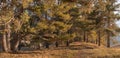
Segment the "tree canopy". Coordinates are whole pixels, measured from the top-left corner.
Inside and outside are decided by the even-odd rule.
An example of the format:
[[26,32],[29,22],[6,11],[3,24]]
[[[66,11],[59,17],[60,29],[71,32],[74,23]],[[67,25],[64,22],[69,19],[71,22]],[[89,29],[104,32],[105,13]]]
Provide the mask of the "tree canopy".
[[[87,42],[96,43],[99,45],[105,45],[108,47],[110,47],[111,37],[116,36],[118,33],[119,28],[116,26],[115,21],[118,20],[119,20],[119,14],[113,12],[118,11],[120,10],[116,9],[119,7],[119,4],[116,4],[117,0],[0,0],[0,32],[2,36],[3,45],[4,49],[3,50],[7,52],[12,51],[17,51],[18,45],[20,44],[21,40],[24,40],[29,39],[29,41],[37,42],[48,42],[50,43],[58,41],[73,41],[77,39],[77,41],[82,41]],[[29,38],[27,37],[28,35],[29,37]],[[107,45],[106,43],[107,41]]]

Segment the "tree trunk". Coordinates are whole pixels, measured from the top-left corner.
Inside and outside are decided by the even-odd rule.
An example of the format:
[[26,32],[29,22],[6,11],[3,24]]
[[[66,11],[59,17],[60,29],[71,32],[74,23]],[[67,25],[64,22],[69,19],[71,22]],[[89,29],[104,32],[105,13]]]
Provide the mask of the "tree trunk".
[[18,47],[20,42],[21,41],[17,40],[14,46],[14,51],[18,51]]
[[11,51],[10,43],[11,33],[10,26],[9,25],[7,26],[8,30],[7,34],[6,38],[7,36],[7,41],[8,51]]
[[56,48],[57,47],[59,46],[59,45],[57,41],[55,43]]
[[42,47],[42,43],[39,43],[38,46],[39,51]]
[[12,52],[17,52],[18,51],[18,47],[20,42],[20,36],[18,34],[14,34],[13,39],[11,41],[11,48]]
[[17,52],[18,50],[19,42],[21,42],[17,39],[13,39],[11,42],[11,48],[12,52]]
[[86,31],[84,31],[83,35],[83,39],[85,43],[86,41]]
[[6,38],[6,33],[4,31],[2,41],[3,50],[4,52],[8,52],[8,50]]
[[66,41],[66,46],[68,47],[70,45],[69,41]]
[[45,44],[45,48],[49,48],[49,44],[50,45],[47,41]]
[[86,42],[88,43],[89,42],[88,37],[88,33],[86,31]]
[[97,38],[95,43],[98,44],[98,40]]
[[107,37],[107,47],[110,47],[110,32],[108,32]]
[[102,45],[101,44],[101,35],[99,30],[98,32],[98,46]]
[[[108,30],[107,35],[107,47],[110,47],[110,32]],[[110,19],[108,19],[108,28],[110,28]]]

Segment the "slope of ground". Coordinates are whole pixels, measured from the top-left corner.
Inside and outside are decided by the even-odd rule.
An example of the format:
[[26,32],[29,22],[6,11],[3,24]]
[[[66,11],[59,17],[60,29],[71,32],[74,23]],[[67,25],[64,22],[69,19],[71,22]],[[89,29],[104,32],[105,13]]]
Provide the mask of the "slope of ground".
[[120,44],[115,45],[111,46],[113,48],[120,48]]
[[98,46],[98,45],[91,43],[79,42],[74,42],[70,44],[70,49],[91,49],[102,48],[106,48],[106,47],[102,45],[103,46]]

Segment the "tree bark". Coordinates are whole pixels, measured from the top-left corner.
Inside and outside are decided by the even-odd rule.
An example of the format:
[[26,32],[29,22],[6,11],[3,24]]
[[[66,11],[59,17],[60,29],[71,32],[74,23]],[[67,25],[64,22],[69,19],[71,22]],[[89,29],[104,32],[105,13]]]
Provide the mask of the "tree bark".
[[88,33],[86,31],[86,42],[88,43],[89,42],[88,37]]
[[85,43],[86,41],[86,31],[84,31],[83,34],[83,39]]
[[110,32],[108,32],[107,37],[107,47],[110,47]]
[[[110,45],[110,32],[108,30],[107,35],[107,46],[109,49]],[[107,24],[108,22],[108,28],[110,28],[110,20],[109,18]]]
[[10,37],[11,39],[11,34],[10,25],[8,25],[7,28],[8,29],[7,36],[6,35],[7,41],[8,51],[11,51],[10,40],[11,40]]
[[3,50],[4,52],[8,52],[8,50],[6,38],[6,33],[4,31],[2,41]]
[[18,50],[18,46],[20,41],[17,39],[13,39],[15,40],[12,40],[11,44],[11,48],[12,52],[17,52]]
[[51,45],[47,42],[45,42],[45,48],[49,48],[49,45]]
[[59,46],[59,45],[57,41],[55,43],[56,48],[57,47]]
[[18,34],[14,34],[13,39],[11,41],[11,48],[12,52],[17,52],[18,51],[18,47],[20,42],[20,36]]
[[97,45],[98,43],[98,37],[95,42]]
[[98,46],[102,45],[101,44],[101,34],[99,30],[98,32]]
[[66,41],[66,46],[68,47],[70,45],[69,41]]

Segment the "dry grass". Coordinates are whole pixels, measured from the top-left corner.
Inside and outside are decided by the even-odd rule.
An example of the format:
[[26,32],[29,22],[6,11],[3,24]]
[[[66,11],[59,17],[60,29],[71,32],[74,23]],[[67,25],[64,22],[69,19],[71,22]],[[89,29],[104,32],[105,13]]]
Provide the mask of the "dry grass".
[[[105,48],[101,47],[99,48],[95,45],[94,44],[90,44],[82,43],[82,46],[79,45],[76,47],[73,45],[70,45],[73,47],[74,46],[75,48],[79,48],[81,49],[71,49],[71,47],[69,47],[69,50],[68,48],[62,49],[57,48],[59,49],[53,49],[38,51],[20,51],[20,52],[15,54],[11,53],[0,53],[0,58],[120,58],[120,48]],[[87,49],[83,49],[86,47],[87,47]],[[88,49],[89,46],[90,49]],[[90,45],[88,46],[85,45]],[[79,47],[83,47],[81,48]]]
[[104,49],[90,49],[76,50],[65,49],[63,50],[53,50],[39,51],[25,51],[27,52],[23,51],[25,52],[20,52],[16,54],[8,53],[0,53],[0,58],[120,58],[120,49],[111,48],[107,49],[108,48]]

